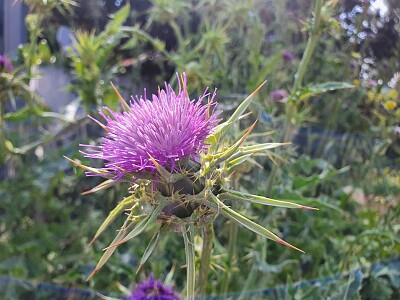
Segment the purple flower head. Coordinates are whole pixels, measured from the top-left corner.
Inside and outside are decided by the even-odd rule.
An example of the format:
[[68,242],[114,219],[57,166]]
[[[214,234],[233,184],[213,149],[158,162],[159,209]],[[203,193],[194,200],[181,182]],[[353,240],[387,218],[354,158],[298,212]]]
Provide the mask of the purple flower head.
[[377,82],[375,80],[371,79],[368,81],[368,82],[371,87],[376,87],[377,86]]
[[138,284],[133,292],[128,296],[127,300],[180,300],[179,296],[172,288],[165,285],[159,280],[154,280],[153,275],[150,275],[149,279]]
[[286,51],[283,51],[281,55],[284,60],[289,62],[293,60],[295,58],[293,53],[289,51],[285,50]]
[[5,72],[3,71],[10,72],[13,70],[13,66],[11,60],[5,55],[0,55],[0,72]]
[[349,64],[350,68],[354,68],[353,69],[357,67],[358,65],[357,61],[353,60],[351,60]]
[[130,104],[130,111],[121,112],[115,112],[105,107],[106,112],[100,111],[100,115],[106,120],[104,127],[108,132],[102,139],[99,146],[81,145],[86,147],[86,152],[82,152],[86,157],[106,160],[104,169],[115,175],[116,179],[120,179],[127,173],[156,173],[156,168],[151,158],[155,159],[161,166],[172,171],[177,169],[178,161],[186,159],[198,160],[199,155],[207,146],[205,142],[211,131],[219,121],[215,112],[216,103],[212,101],[216,95],[215,91],[207,103],[203,105],[202,100],[210,95],[206,90],[198,100],[190,100],[186,88],[186,78],[184,73],[181,83],[179,80],[179,90],[177,95],[170,85],[165,84],[165,90],[159,90],[158,95],[152,95],[152,100],[147,99],[145,90],[144,96],[136,97]]
[[286,102],[289,95],[287,91],[283,89],[280,89],[272,91],[270,95],[273,101],[276,102]]

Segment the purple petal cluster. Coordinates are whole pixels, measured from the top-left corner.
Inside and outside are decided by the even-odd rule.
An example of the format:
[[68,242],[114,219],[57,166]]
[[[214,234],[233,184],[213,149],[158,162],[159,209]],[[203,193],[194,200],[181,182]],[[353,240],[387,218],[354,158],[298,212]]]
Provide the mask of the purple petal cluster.
[[159,90],[158,95],[152,95],[152,100],[146,99],[146,90],[143,97],[132,98],[129,112],[115,112],[105,106],[105,112],[100,111],[100,115],[105,119],[106,136],[102,138],[100,146],[85,145],[86,151],[82,153],[87,157],[105,160],[105,169],[115,174],[118,179],[129,173],[155,172],[156,168],[150,157],[155,159],[161,166],[172,171],[177,168],[177,162],[184,159],[198,160],[199,153],[206,148],[205,140],[211,131],[219,121],[215,112],[216,103],[212,101],[216,95],[215,91],[207,103],[203,105],[202,100],[210,95],[206,90],[198,100],[190,100],[186,88],[186,78],[184,74],[179,85],[179,90],[177,95],[170,85],[165,84],[165,90]]
[[5,72],[3,71],[10,72],[13,70],[13,66],[11,60],[5,55],[0,55],[0,72]]
[[127,300],[179,300],[180,298],[179,296],[172,288],[165,285],[159,280],[154,280],[153,275],[150,275],[149,280],[145,281],[138,284],[133,292],[128,296]]
[[293,53],[289,51],[285,50],[284,50],[281,55],[284,60],[289,62],[293,60],[294,60],[295,57]]
[[270,95],[272,100],[275,102],[286,102],[289,95],[289,94],[286,90],[282,89],[277,89],[279,90],[273,90]]

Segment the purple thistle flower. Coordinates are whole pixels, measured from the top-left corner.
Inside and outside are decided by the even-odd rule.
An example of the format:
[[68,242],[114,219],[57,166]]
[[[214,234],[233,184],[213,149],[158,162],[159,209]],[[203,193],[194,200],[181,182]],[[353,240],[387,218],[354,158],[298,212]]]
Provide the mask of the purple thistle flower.
[[175,170],[179,160],[187,159],[198,160],[199,153],[206,148],[205,140],[211,131],[219,121],[215,112],[216,103],[212,101],[216,95],[216,90],[207,104],[202,105],[202,100],[210,95],[206,90],[198,100],[190,100],[186,88],[186,78],[183,74],[182,85],[179,81],[179,93],[175,93],[170,85],[165,84],[165,90],[159,90],[158,95],[152,95],[152,101],[146,98],[146,90],[143,97],[132,99],[129,112],[114,112],[105,106],[106,113],[99,111],[100,115],[106,120],[107,124],[103,125],[98,121],[91,117],[95,121],[103,126],[107,131],[106,136],[102,138],[100,145],[80,145],[86,147],[86,152],[81,151],[86,157],[106,160],[105,169],[115,175],[115,180],[121,179],[126,173],[153,173],[157,170],[150,157],[155,159],[158,164],[171,171]]
[[5,72],[3,71],[10,72],[13,70],[13,66],[11,60],[5,55],[0,55],[0,72]]
[[371,87],[376,87],[377,85],[377,81],[376,81],[372,79],[371,78],[368,82]]
[[286,102],[289,95],[289,94],[286,90],[282,89],[277,89],[279,90],[273,90],[270,95],[273,101],[276,102]]
[[133,292],[128,296],[127,300],[179,300],[180,298],[179,296],[172,288],[165,285],[159,280],[154,280],[153,275],[150,275],[149,279],[138,284]]
[[350,68],[356,68],[358,65],[357,61],[353,60],[351,60],[349,64]]
[[281,55],[284,60],[289,62],[293,60],[295,58],[293,53],[289,51],[285,50],[286,51],[283,51]]

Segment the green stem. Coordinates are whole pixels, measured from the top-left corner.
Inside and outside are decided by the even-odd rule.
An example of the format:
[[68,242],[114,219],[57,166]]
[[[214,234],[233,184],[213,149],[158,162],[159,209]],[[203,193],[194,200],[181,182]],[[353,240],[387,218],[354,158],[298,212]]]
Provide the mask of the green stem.
[[[6,139],[5,138],[5,133],[4,126],[5,128],[5,123],[3,120],[3,108],[1,100],[0,102],[0,164],[1,164],[5,163],[7,155],[7,148],[5,144]],[[3,93],[0,93],[0,98],[3,97]]]
[[184,242],[185,246],[186,261],[187,265],[187,277],[186,298],[188,300],[194,300],[195,290],[195,260],[194,237],[194,229],[193,225],[189,225],[189,226],[188,230],[183,233]]
[[247,299],[246,298],[246,292],[248,292],[250,288],[253,284],[256,279],[256,276],[258,272],[258,269],[256,265],[254,264],[247,276],[247,278],[244,284],[240,295],[238,299],[239,300]]
[[[303,78],[307,70],[313,53],[318,42],[319,37],[320,33],[321,11],[322,7],[322,0],[316,0],[314,10],[314,23],[313,28],[308,39],[305,51],[296,73],[294,77],[295,78],[291,92],[292,95],[294,95],[302,85]],[[288,102],[286,106],[286,124],[284,132],[282,141],[287,141],[292,139],[293,129],[296,125],[297,109],[297,103]],[[268,181],[267,186],[267,195],[271,194],[272,189],[276,176],[278,169],[278,165],[273,165]]]
[[199,268],[199,272],[197,292],[198,295],[205,295],[207,285],[208,273],[210,266],[212,248],[212,244],[214,233],[213,224],[209,223],[202,228],[202,234],[203,242],[202,246],[201,259]]
[[169,23],[169,24],[173,30],[176,37],[178,41],[178,48],[181,49],[184,47],[184,41],[183,36],[181,32],[181,30],[179,26],[175,21],[176,20],[171,20]]
[[[229,285],[232,279],[233,272],[232,271],[237,261],[237,252],[236,254],[237,249],[236,244],[237,246],[238,224],[239,223],[231,221],[229,225],[229,235],[228,252],[228,256],[227,254],[228,259],[227,263],[226,270],[221,286],[221,293],[227,293],[228,291]],[[237,202],[233,202],[232,207],[234,210],[237,205]]]
[[295,75],[295,80],[293,85],[292,92],[295,92],[301,87],[303,78],[307,69],[313,53],[316,45],[318,41],[320,33],[320,24],[321,18],[322,0],[316,0],[314,10],[314,23],[313,28],[310,34],[304,54],[300,63],[297,71]]

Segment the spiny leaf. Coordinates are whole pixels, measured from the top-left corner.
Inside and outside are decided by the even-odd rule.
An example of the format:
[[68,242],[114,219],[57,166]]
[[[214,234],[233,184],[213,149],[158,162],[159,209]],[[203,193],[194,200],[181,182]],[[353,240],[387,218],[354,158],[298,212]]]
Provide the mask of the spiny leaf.
[[232,155],[235,153],[235,152],[245,140],[251,132],[255,126],[257,121],[252,124],[244,135],[233,145],[223,152],[218,154],[212,155],[209,156],[210,160],[214,160],[216,161],[212,163],[215,164],[215,165],[220,163],[227,159]]
[[243,155],[236,158],[228,161],[227,164],[228,171],[229,171],[235,167],[248,160],[254,154],[245,154],[247,155]]
[[160,238],[161,234],[163,228],[161,227],[153,236],[148,245],[142,257],[138,268],[136,272],[136,274],[138,274],[142,267],[146,262],[149,258],[153,252]]
[[262,152],[264,152],[272,155],[272,154],[269,150],[274,148],[291,144],[292,143],[263,143],[265,144],[260,144],[240,147],[237,152],[227,159],[227,162],[230,163],[235,160],[245,155],[257,155]]
[[239,105],[235,111],[227,121],[218,125],[215,127],[213,132],[208,138],[207,143],[212,144],[213,144],[217,143],[219,139],[229,128],[232,124],[238,120],[247,108],[251,102],[253,98],[267,81],[265,81],[259,86],[258,86],[256,90],[251,94]]
[[161,211],[166,205],[167,201],[163,200],[160,204],[156,206],[153,210],[146,218],[139,222],[135,228],[124,237],[124,239],[116,243],[111,245],[110,247],[116,247],[126,242],[142,233],[148,226],[150,226]]
[[106,174],[109,172],[102,170],[101,170],[94,168],[89,167],[84,165],[69,158],[65,156],[62,156],[72,163],[81,168],[94,174]]
[[182,174],[175,173],[175,174],[172,173],[167,170],[163,167],[148,153],[147,153],[150,159],[156,167],[157,171],[161,176],[161,177],[165,183],[174,183],[184,178],[185,176]]
[[122,200],[110,213],[106,219],[102,224],[97,231],[95,235],[89,244],[90,245],[92,245],[95,240],[105,231],[112,222],[116,219],[118,215],[126,209],[130,207],[133,209],[132,205],[133,207],[137,202],[137,198],[136,200],[135,195],[132,195]]
[[231,190],[227,189],[223,189],[227,192],[223,193],[218,196],[220,200],[236,200],[247,201],[253,203],[278,207],[291,208],[298,208],[312,210],[319,210],[316,208],[310,207],[286,201],[272,199],[256,195],[249,194]]
[[103,33],[109,36],[113,33],[119,31],[117,30],[121,27],[128,17],[131,11],[131,7],[129,3],[128,3],[114,14],[111,16],[112,18],[107,24],[105,29]]
[[112,82],[110,82],[113,88],[116,93],[121,104],[124,110],[124,111],[129,112],[131,112],[131,108],[129,106],[123,98]]
[[303,253],[305,252],[288,243],[283,240],[274,234],[270,231],[256,223],[250,220],[238,213],[231,209],[222,202],[210,191],[211,200],[221,209],[221,213],[228,218],[239,223],[255,233],[272,240]]
[[[132,221],[133,212],[131,212],[127,219],[125,221],[123,225],[117,235],[114,239],[111,244],[112,245],[118,242],[124,238],[129,230],[134,227],[136,223]],[[95,268],[85,281],[88,281],[101,269],[111,256],[116,249],[116,247],[111,247],[110,245],[105,251],[105,252],[97,264]],[[127,223],[132,222],[129,224]]]
[[284,142],[286,143],[266,143],[253,145],[247,146],[242,147],[239,149],[240,153],[245,154],[255,153],[271,149],[276,148],[282,146],[289,145],[292,143],[288,142]]
[[110,179],[109,179],[96,186],[89,190],[82,193],[81,194],[81,195],[85,195],[99,191],[105,189],[114,185],[117,181]]

